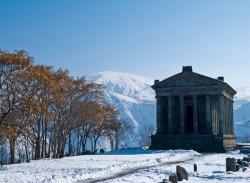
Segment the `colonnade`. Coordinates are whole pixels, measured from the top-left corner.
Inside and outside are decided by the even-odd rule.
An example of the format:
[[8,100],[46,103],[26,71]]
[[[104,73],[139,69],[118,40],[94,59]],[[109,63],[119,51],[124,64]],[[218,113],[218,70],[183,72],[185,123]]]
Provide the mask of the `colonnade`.
[[[164,134],[173,135],[175,131],[173,128],[174,123],[179,123],[179,129],[178,134],[186,134],[187,132],[186,128],[187,118],[186,110],[187,104],[186,105],[187,100],[192,101],[191,105],[193,110],[192,109],[193,114],[192,115],[193,119],[192,123],[192,134],[196,135],[200,134],[198,128],[202,128],[198,125],[204,125],[201,127],[206,130],[202,133],[207,135],[230,134],[234,134],[233,113],[233,100],[223,95],[180,95],[178,100],[180,105],[177,105],[181,108],[178,111],[178,121],[173,121],[173,117],[174,113],[173,106],[173,101],[174,95],[169,95],[165,96],[157,96],[157,133]],[[198,98],[202,98],[203,98],[205,109],[204,113],[200,114],[198,108],[201,107],[198,103]],[[205,115],[202,121],[197,118],[201,115]],[[167,127],[167,130],[163,129]]]

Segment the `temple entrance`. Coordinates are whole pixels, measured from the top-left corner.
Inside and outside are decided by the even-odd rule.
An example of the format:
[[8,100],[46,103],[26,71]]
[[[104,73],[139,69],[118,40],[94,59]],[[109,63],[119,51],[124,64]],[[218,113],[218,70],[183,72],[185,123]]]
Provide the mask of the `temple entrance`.
[[186,107],[186,116],[185,120],[186,128],[186,133],[188,134],[193,133],[193,106],[189,105],[187,106]]

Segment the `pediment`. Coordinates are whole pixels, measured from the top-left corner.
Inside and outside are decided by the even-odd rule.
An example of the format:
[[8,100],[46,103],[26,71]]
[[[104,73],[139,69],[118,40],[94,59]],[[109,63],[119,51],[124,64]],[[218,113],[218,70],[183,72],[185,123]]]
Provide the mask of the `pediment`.
[[182,72],[166,79],[153,85],[152,88],[161,88],[176,87],[195,86],[224,86],[225,83],[217,79],[215,79],[202,75],[193,72],[189,72],[185,71],[187,72]]

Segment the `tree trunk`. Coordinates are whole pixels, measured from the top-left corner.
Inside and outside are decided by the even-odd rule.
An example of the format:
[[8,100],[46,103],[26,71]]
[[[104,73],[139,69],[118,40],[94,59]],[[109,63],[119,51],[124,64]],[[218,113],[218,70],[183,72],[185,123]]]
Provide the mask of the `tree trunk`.
[[115,137],[115,143],[114,141],[115,145],[115,149],[118,149],[119,143],[120,143],[119,140],[118,136]]
[[47,155],[48,151],[47,153],[47,121],[45,121],[45,129],[44,136],[45,140],[44,147],[45,157],[48,158]]
[[110,142],[111,150],[114,150],[114,141],[113,137],[110,137]]
[[69,134],[69,139],[68,137],[69,141],[68,139],[69,142],[68,153],[70,156],[72,153],[72,145],[71,138],[71,134]]
[[41,153],[40,157],[43,158],[45,157],[45,150],[44,152],[45,148],[45,140],[46,142],[45,137],[45,132],[44,127],[45,129],[44,123],[44,119],[42,122],[42,133],[41,131],[42,137],[42,142]]
[[28,150],[28,144],[27,146],[28,142],[27,140],[25,143],[25,147],[26,159],[29,159]]
[[80,148],[81,143],[79,139],[80,139],[80,131],[79,133],[80,129],[78,127],[77,134],[77,145],[76,154],[79,154],[80,153],[80,149],[81,147]]
[[36,141],[35,153],[35,157],[36,161],[38,159],[40,159],[40,147],[41,149],[40,144],[40,133],[41,127],[40,122],[39,120],[38,124],[37,128],[38,127],[37,131],[38,130]]
[[93,151],[93,152],[97,152],[97,150],[96,145],[97,147],[97,142],[100,136],[98,135],[96,135],[96,138],[94,135],[93,140],[93,149],[92,147]]
[[9,140],[10,144],[10,164],[14,164],[15,162],[15,143],[16,139],[12,137],[11,136]]
[[52,148],[53,149],[52,147],[51,149],[52,143],[51,137],[49,140],[48,151],[46,154],[46,158],[50,158],[50,154]]

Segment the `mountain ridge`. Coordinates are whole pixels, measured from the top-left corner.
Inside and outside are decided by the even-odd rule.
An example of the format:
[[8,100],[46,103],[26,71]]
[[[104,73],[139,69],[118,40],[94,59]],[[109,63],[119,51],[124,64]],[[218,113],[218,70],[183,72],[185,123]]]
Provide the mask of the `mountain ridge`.
[[106,101],[110,104],[114,105],[120,112],[120,118],[127,120],[133,127],[133,135],[130,136],[125,143],[130,146],[135,147],[139,146],[139,142],[137,136],[140,132],[144,126],[151,125],[155,125],[156,117],[155,96],[154,91],[151,87],[153,84],[153,80],[144,77],[131,74],[127,73],[120,73],[112,71],[107,71],[94,74],[87,78],[87,82],[93,82],[104,85],[104,96]]

